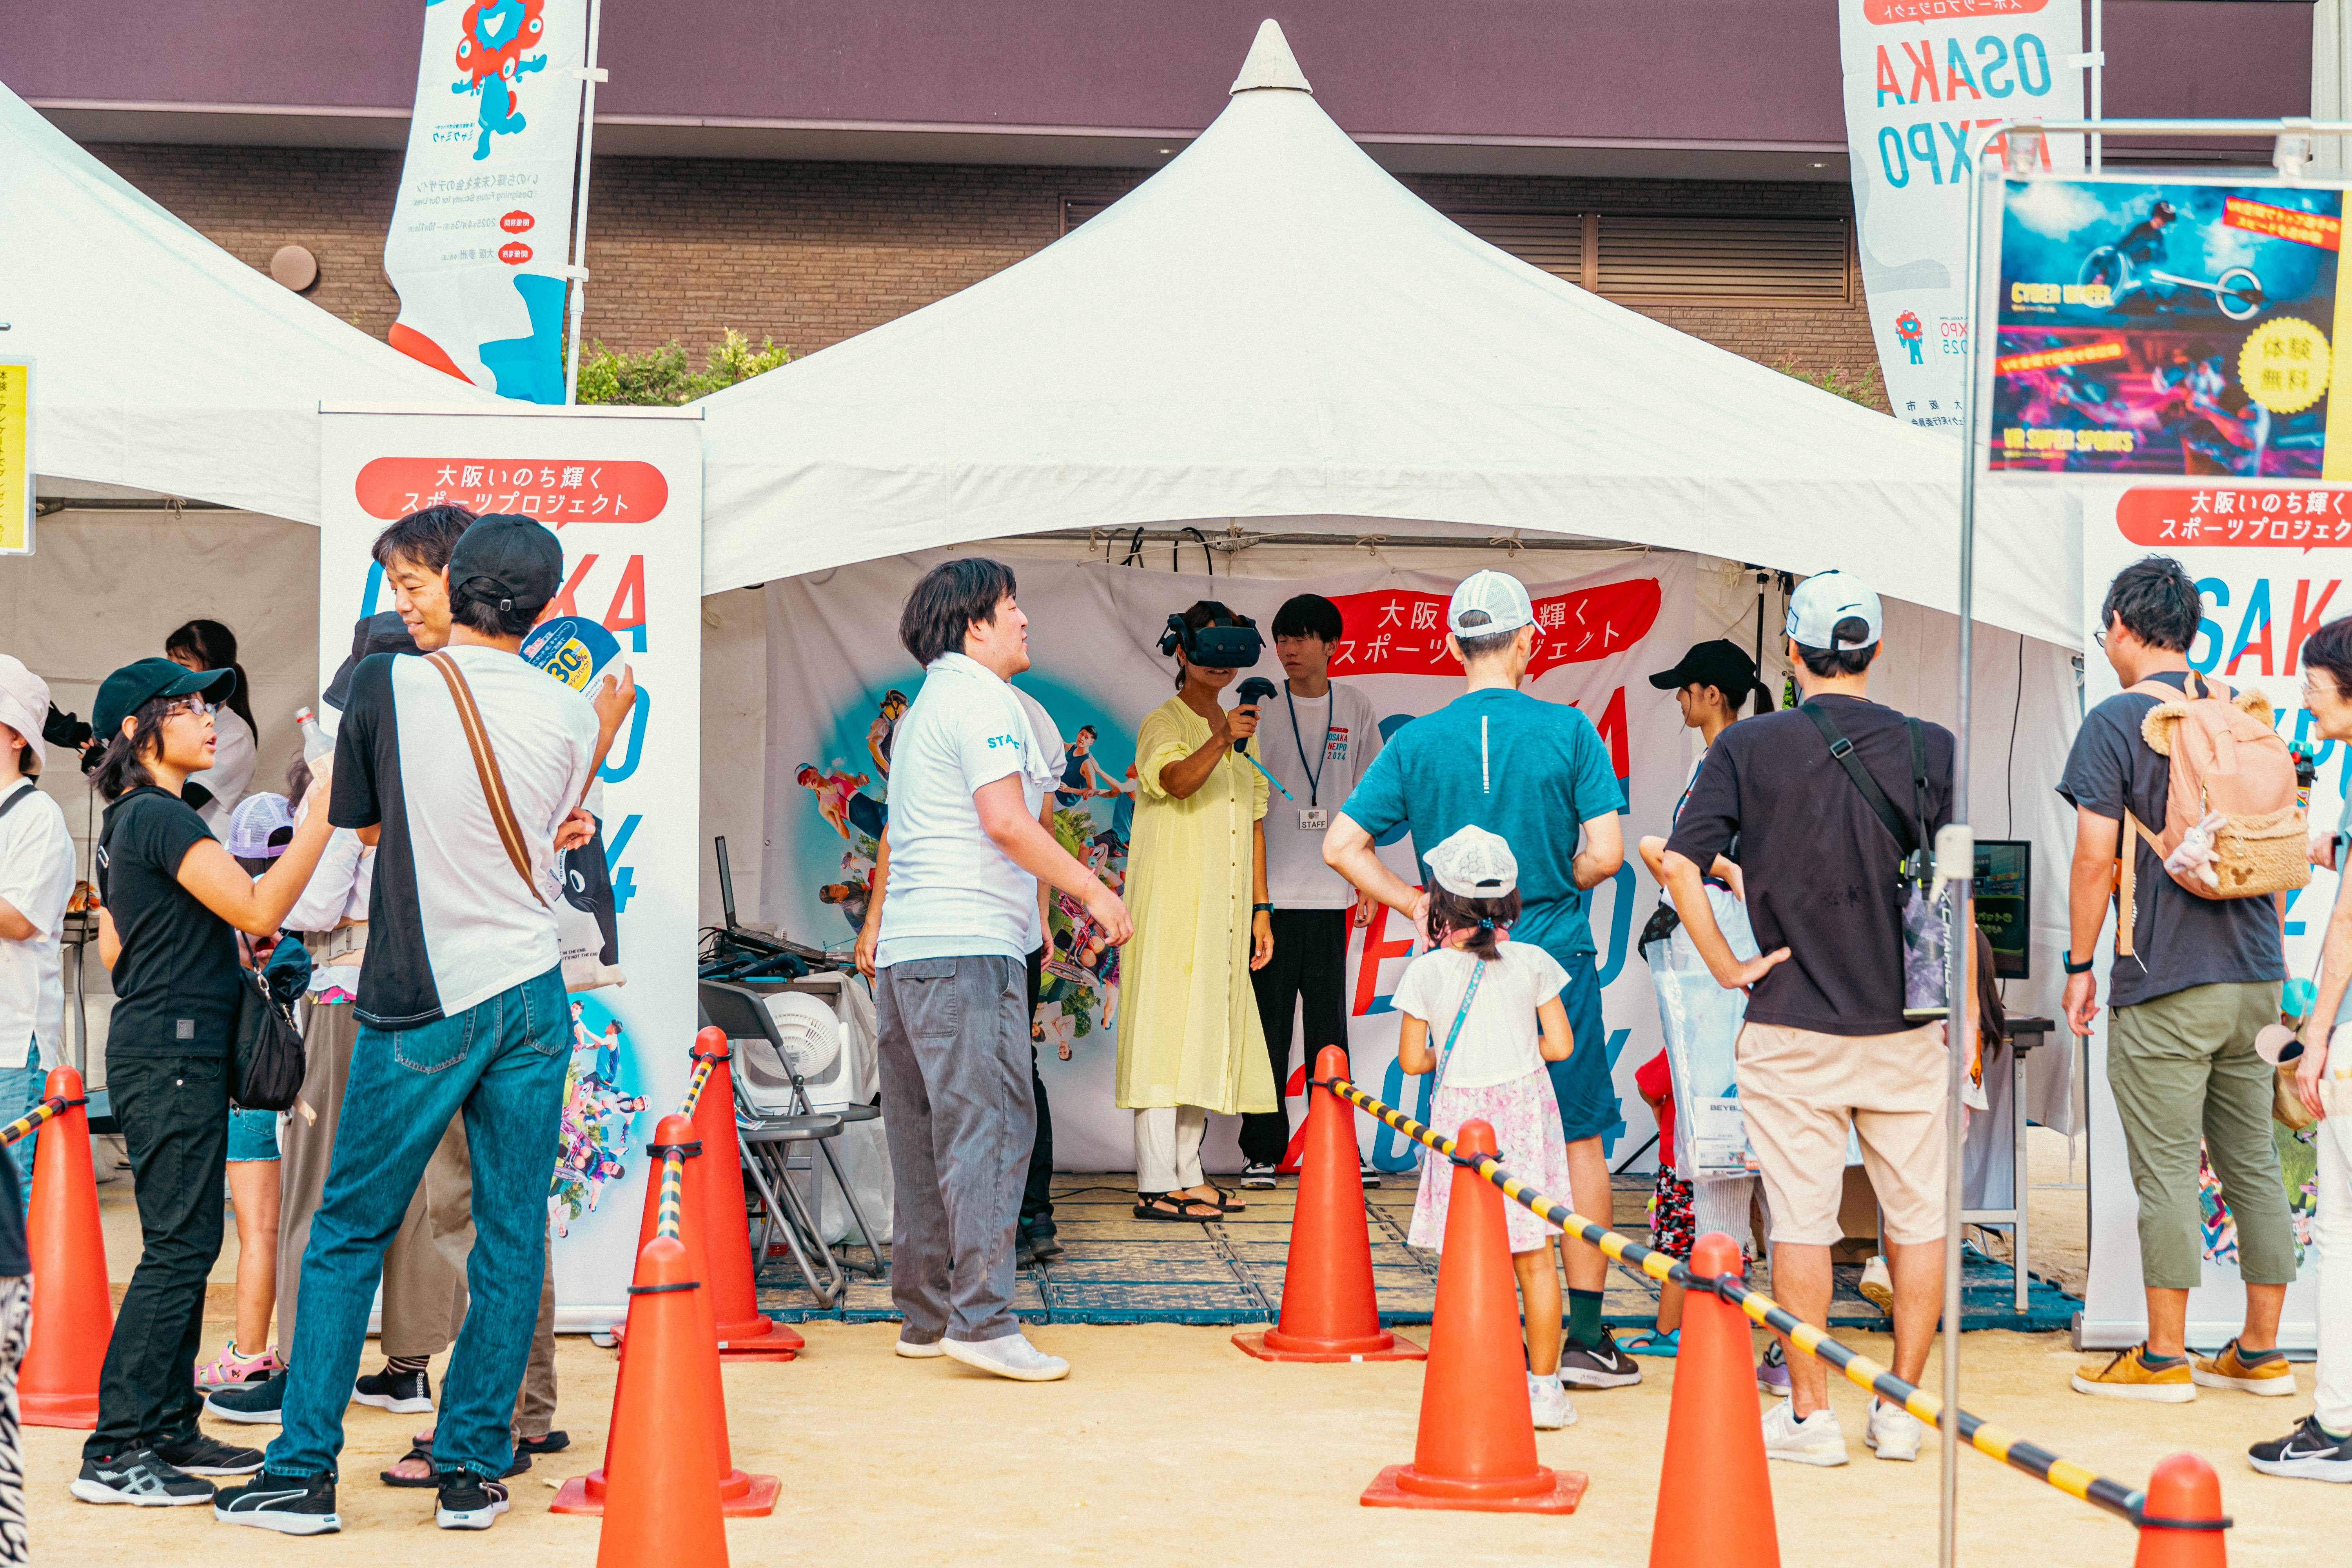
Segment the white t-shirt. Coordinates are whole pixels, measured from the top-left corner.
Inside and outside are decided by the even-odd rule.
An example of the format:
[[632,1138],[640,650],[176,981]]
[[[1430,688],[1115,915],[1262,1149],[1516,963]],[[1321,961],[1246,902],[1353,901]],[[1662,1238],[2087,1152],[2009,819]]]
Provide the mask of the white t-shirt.
[[[1439,948],[1423,953],[1411,963],[1391,999],[1394,1009],[1427,1023],[1430,1052],[1444,1060],[1441,1085],[1461,1089],[1507,1083],[1545,1067],[1539,1047],[1538,1007],[1557,996],[1569,980],[1565,969],[1539,945],[1505,941],[1499,944],[1500,958],[1488,965],[1449,1059],[1444,1051],[1474,967],[1483,962],[1462,950]],[[1596,1049],[1599,1042],[1577,1041],[1578,1048]]]
[[237,713],[225,706],[215,709],[215,760],[212,767],[188,774],[188,781],[209,792],[213,798],[198,810],[201,817],[218,837],[226,833],[229,818],[236,805],[249,793],[257,765],[257,740],[253,731]]
[[535,897],[509,859],[493,820],[452,696],[440,672],[425,658],[376,654],[356,668],[338,735],[329,818],[338,827],[382,826],[371,886],[368,942],[355,1015],[360,1022],[385,1031],[410,1028],[460,1013],[557,967],[561,957],[553,904],[562,899],[551,839],[587,785],[599,725],[589,699],[499,648],[466,644],[450,647],[481,712],[540,894]]
[[877,966],[940,956],[1002,955],[1021,961],[1035,947],[1036,879],[1008,858],[982,829],[974,792],[1008,775],[1022,774],[1024,808],[1034,818],[1055,777],[1026,708],[1012,685],[962,653],[948,653],[934,661],[893,737],[887,822],[890,862],[877,955]]
[[62,1060],[63,995],[61,981],[60,938],[63,916],[74,884],[75,855],[63,814],[58,804],[26,779],[0,791],[0,803],[17,794],[31,792],[0,817],[0,896],[33,925],[36,934],[23,941],[0,939],[0,1068],[21,1068],[33,1060],[27,1048],[36,1038],[40,1044],[39,1066],[49,1067]]
[[[1014,691],[1029,718],[1047,776],[1057,781],[1063,775],[1067,761],[1066,748],[1058,732],[1058,727],[1041,702],[1016,686]],[[1029,945],[1024,952],[1036,952],[1045,944],[1045,935],[1033,918]],[[1044,805],[1042,794],[1036,809],[1042,813]],[[1035,913],[1035,902],[1033,899],[1031,912]]]
[[1334,819],[1381,745],[1377,715],[1370,698],[1359,688],[1334,681],[1324,698],[1306,699],[1283,690],[1259,703],[1260,728],[1249,752],[1297,798],[1295,803],[1275,793],[1265,816],[1269,900],[1277,909],[1339,910],[1352,904],[1354,889],[1321,859],[1325,828],[1301,826],[1300,811],[1319,809]]

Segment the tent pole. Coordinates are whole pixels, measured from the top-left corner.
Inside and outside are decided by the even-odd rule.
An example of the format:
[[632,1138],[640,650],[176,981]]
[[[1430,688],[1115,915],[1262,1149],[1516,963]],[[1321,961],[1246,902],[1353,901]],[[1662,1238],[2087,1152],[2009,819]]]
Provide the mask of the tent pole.
[[564,405],[576,405],[582,319],[584,307],[584,289],[588,275],[583,258],[588,209],[596,84],[608,75],[597,66],[601,0],[589,0],[585,55],[582,77],[583,93],[572,257],[567,271],[570,286],[570,296]]

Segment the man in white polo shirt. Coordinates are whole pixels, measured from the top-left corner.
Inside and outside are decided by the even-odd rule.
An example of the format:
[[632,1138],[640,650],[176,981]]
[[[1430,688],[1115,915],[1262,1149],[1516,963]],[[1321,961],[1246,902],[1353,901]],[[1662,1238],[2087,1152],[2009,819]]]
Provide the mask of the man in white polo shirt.
[[[0,655],[0,1118],[13,1119],[39,1101],[47,1068],[62,1060],[61,929],[74,879],[74,854],[64,817],[57,802],[34,785],[44,765],[43,731],[50,706],[47,685],[15,657]],[[21,1184],[18,1207],[28,1202],[35,1139],[27,1137],[7,1150]],[[0,1217],[0,1232],[16,1224],[17,1215]]]
[[882,1104],[896,1189],[891,1287],[903,1323],[897,1353],[919,1358],[943,1355],[1017,1381],[1048,1381],[1067,1375],[1068,1363],[1029,1345],[1011,1308],[1016,1223],[1034,1129],[1025,959],[1034,942],[1039,879],[1079,899],[1116,944],[1129,941],[1133,927],[1121,900],[1058,844],[1038,819],[1045,795],[1059,782],[1009,677],[1029,668],[1025,617],[1014,603],[1014,574],[997,561],[964,557],[931,569],[910,594],[899,620],[900,641],[926,671],[923,686],[895,731],[890,783],[888,886],[875,960]]

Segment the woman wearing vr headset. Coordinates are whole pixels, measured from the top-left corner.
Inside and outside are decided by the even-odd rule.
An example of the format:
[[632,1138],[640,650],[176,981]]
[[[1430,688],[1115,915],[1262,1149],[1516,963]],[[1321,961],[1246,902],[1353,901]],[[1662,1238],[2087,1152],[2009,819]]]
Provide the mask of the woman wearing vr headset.
[[1177,694],[1144,718],[1136,739],[1137,791],[1127,894],[1135,926],[1119,1012],[1117,1105],[1136,1111],[1137,1218],[1177,1222],[1210,1222],[1245,1205],[1202,1176],[1200,1154],[1208,1113],[1269,1111],[1278,1105],[1249,975],[1273,954],[1263,826],[1269,792],[1265,774],[1236,752],[1257,730],[1255,706],[1225,710],[1218,694],[1259,657],[1262,643],[1253,624],[1213,601],[1202,601],[1171,620],[1160,648],[1177,658]]

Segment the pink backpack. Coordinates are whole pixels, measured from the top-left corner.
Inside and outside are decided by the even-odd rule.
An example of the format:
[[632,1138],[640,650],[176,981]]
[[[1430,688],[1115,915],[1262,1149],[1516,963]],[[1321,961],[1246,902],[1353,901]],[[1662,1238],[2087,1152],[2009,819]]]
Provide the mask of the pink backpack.
[[2132,955],[2136,845],[2146,840],[2161,859],[2169,858],[2197,824],[2212,812],[2224,816],[2214,838],[2218,886],[2208,886],[2199,876],[2168,871],[2177,884],[2198,897],[2212,900],[2259,897],[2304,887],[2310,879],[2305,809],[2300,805],[2294,757],[2274,727],[2269,701],[2258,690],[2237,692],[2191,673],[2193,695],[2152,679],[2129,689],[2158,700],[2142,721],[2141,734],[2150,747],[2170,763],[2166,819],[2158,832],[2126,811],[2118,864],[2120,907],[2116,952]]

